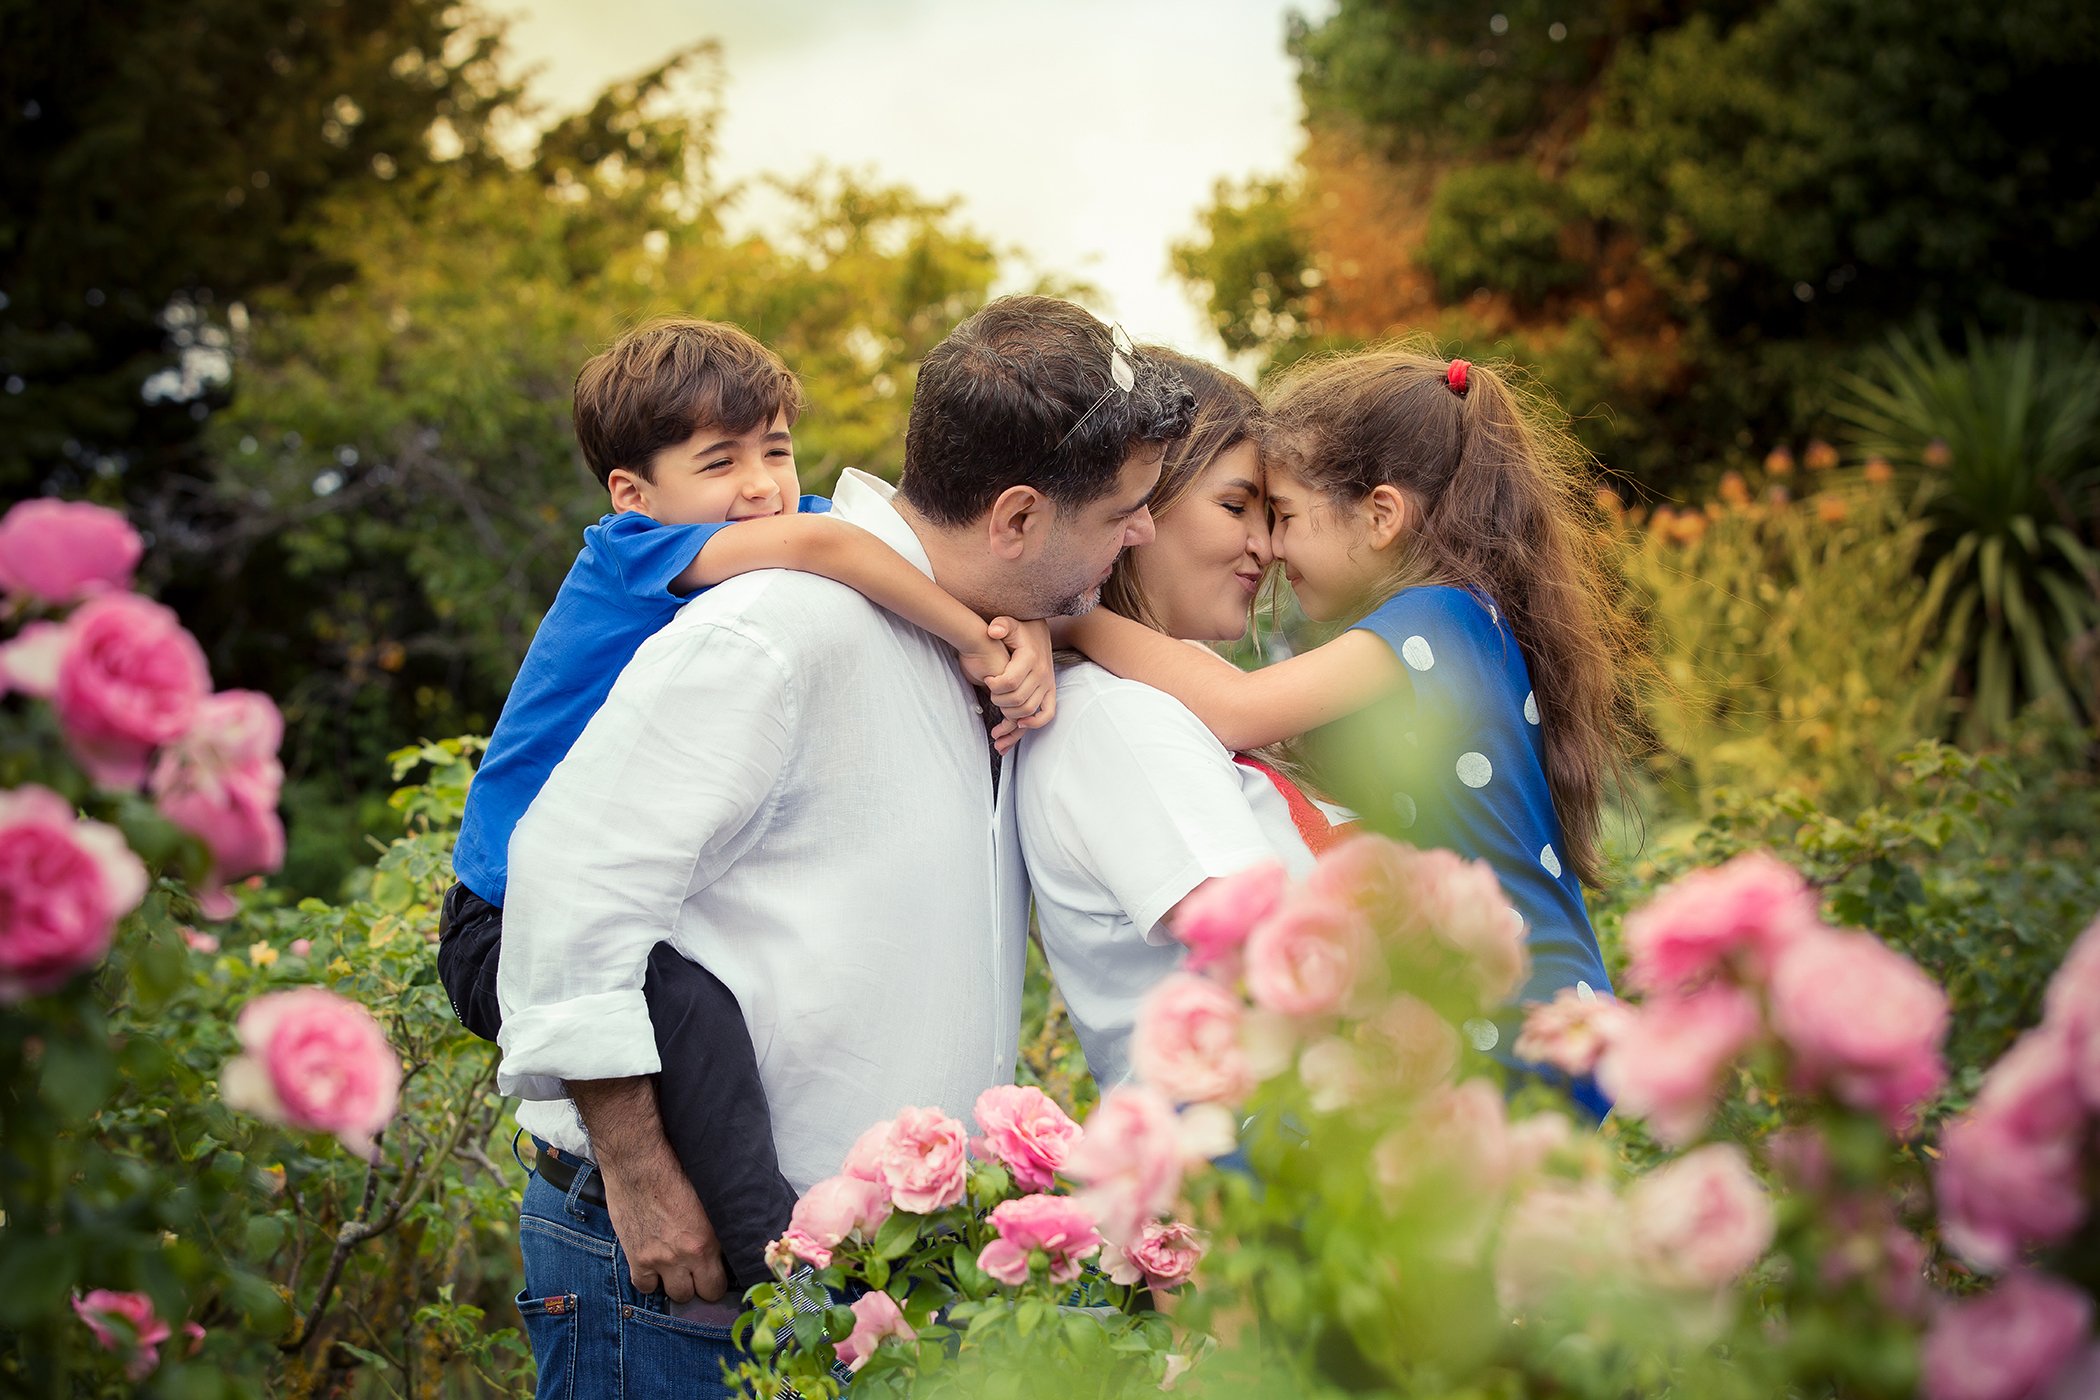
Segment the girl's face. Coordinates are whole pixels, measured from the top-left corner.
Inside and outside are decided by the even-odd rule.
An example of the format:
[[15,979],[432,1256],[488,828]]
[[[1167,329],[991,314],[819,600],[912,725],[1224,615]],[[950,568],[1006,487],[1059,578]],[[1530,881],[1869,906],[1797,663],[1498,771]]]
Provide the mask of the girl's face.
[[1239,639],[1245,632],[1253,600],[1270,559],[1268,531],[1263,511],[1262,470],[1256,446],[1248,441],[1219,454],[1158,523],[1155,541],[1131,551],[1135,579],[1167,633],[1178,638],[1207,641]]
[[1377,547],[1362,512],[1321,495],[1285,469],[1271,466],[1267,479],[1271,548],[1308,619],[1325,622],[1346,617],[1374,592],[1389,563]]

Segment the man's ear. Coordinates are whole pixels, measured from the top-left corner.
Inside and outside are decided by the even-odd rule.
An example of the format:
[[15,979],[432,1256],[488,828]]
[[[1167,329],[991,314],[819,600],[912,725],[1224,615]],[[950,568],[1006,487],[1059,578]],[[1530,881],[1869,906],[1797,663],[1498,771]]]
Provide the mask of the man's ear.
[[624,468],[615,468],[608,475],[608,484],[613,512],[619,513],[648,512],[647,484],[636,474]]
[[1373,488],[1365,500],[1364,507],[1372,545],[1380,551],[1389,547],[1409,528],[1412,521],[1413,507],[1407,496],[1395,486],[1383,483]]
[[987,530],[989,544],[994,556],[1009,562],[1018,562],[1029,556],[1047,534],[1055,512],[1054,504],[1036,488],[1024,484],[1009,487],[998,496],[990,509]]

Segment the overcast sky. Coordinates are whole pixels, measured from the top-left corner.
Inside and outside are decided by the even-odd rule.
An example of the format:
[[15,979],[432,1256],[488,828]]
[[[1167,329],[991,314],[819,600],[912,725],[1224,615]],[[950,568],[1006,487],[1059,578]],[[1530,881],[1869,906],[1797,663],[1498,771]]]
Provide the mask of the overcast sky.
[[[590,0],[489,0],[487,8],[510,19],[513,58],[540,71],[532,91],[559,111],[580,107],[610,82],[645,70],[678,48],[710,36],[722,40],[727,71],[720,169],[725,178],[806,173],[820,162],[865,171],[933,197],[962,196],[962,217],[1001,246],[1020,249],[1035,269],[1089,280],[1132,333],[1216,356],[1221,349],[1167,265],[1169,244],[1190,234],[1217,178],[1283,171],[1297,152],[1301,132],[1293,69],[1283,50],[1285,0]],[[1302,0],[1296,7],[1322,13],[1325,0]],[[1032,281],[1029,268],[1016,267],[1012,282]]]

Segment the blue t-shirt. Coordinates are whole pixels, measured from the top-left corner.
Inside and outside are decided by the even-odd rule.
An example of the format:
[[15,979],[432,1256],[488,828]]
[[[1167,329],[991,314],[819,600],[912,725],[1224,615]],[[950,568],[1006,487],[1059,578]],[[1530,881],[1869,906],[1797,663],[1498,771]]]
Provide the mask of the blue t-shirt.
[[[1601,996],[1612,990],[1578,880],[1565,861],[1566,840],[1546,776],[1541,717],[1524,654],[1493,603],[1467,589],[1445,586],[1405,588],[1355,625],[1386,640],[1406,666],[1414,695],[1401,749],[1411,758],[1398,777],[1390,808],[1401,837],[1416,846],[1444,848],[1490,865],[1525,924],[1532,971],[1518,998],[1524,1003],[1549,1001],[1561,989],[1586,985]],[[1578,1098],[1594,1092],[1582,1084]]]
[[[507,851],[513,830],[552,771],[576,741],[640,646],[704,588],[680,595],[669,587],[727,522],[669,526],[637,513],[609,514],[584,532],[584,545],[532,641],[472,783],[454,855],[455,875],[468,889],[493,905],[502,905],[507,882]],[[800,513],[829,512],[828,499],[805,495],[797,506]]]

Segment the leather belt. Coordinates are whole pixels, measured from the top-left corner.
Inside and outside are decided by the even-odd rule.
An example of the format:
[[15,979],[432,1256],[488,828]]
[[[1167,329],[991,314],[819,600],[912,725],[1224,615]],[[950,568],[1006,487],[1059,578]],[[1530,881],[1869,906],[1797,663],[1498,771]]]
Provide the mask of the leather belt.
[[578,1195],[579,1199],[601,1207],[606,1207],[602,1175],[594,1165],[564,1156],[557,1149],[543,1144],[538,1146],[533,1170],[551,1187],[567,1196],[574,1185],[581,1166],[589,1165],[590,1173]]

